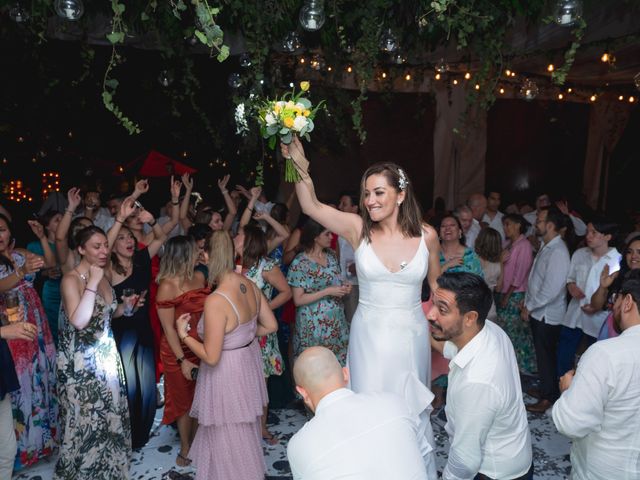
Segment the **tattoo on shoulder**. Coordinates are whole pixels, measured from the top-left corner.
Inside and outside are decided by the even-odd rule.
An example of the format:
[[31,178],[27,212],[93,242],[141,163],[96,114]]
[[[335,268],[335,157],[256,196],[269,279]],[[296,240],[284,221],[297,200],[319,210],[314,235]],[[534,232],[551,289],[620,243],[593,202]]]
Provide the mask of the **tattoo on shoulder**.
[[240,291],[244,294],[246,294],[247,290],[246,286],[245,285],[241,283],[240,286]]

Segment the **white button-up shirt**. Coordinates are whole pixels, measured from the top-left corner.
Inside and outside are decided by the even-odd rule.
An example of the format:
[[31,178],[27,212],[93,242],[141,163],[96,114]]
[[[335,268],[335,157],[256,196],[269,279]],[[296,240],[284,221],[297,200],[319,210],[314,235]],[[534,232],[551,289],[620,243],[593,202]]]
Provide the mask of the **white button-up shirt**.
[[[571,257],[569,273],[567,279],[567,284],[574,283],[585,293],[589,273],[596,260],[590,248],[584,247],[575,251]],[[590,303],[590,297],[586,295],[583,299],[571,298],[562,323],[565,326],[572,329],[578,327],[582,324],[581,316],[586,315],[582,310],[581,307]]]
[[428,480],[425,463],[418,444],[416,419],[412,417],[402,398],[390,393],[355,393],[347,389],[339,389],[323,397],[318,404],[314,418],[290,439],[287,450],[288,458],[294,480],[387,480],[391,479],[414,480]]
[[448,461],[442,475],[443,480],[473,479],[478,472],[491,478],[512,479],[526,474],[532,463],[532,451],[530,433],[523,399],[517,362],[511,341],[502,329],[487,319],[483,329],[459,351],[451,341],[445,344],[445,357],[451,358],[446,407],[447,423],[445,427],[451,442]]
[[571,451],[572,479],[612,480],[637,480],[640,476],[640,324],[627,329],[618,337],[595,343],[582,355],[571,385],[554,405],[552,412],[553,421],[560,432],[573,440]]
[[474,218],[470,227],[467,233],[465,233],[465,240],[467,248],[474,249],[476,239],[481,230],[480,223]]
[[544,318],[545,322],[550,325],[558,325],[562,323],[566,312],[566,283],[570,266],[570,257],[567,247],[559,234],[546,244],[542,246],[534,261],[529,277],[527,291],[525,297],[525,306],[533,318],[540,321]]
[[[589,304],[593,295],[599,287],[600,283],[600,277],[605,265],[615,260],[620,260],[620,254],[617,249],[612,248],[593,264],[589,271],[584,291]],[[582,329],[584,333],[592,337],[598,337],[603,324],[608,316],[609,312],[604,310],[591,314],[582,313],[578,327]]]
[[497,230],[501,237],[504,242],[505,236],[503,224],[503,219],[504,215],[501,211],[497,211],[493,219],[486,213],[484,215],[482,219],[483,222],[487,223],[490,228]]

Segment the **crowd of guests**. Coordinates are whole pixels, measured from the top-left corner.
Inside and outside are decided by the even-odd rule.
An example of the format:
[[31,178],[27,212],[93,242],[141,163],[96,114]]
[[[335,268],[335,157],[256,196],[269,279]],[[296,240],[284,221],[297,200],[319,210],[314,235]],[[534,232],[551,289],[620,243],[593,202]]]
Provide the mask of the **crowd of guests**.
[[[164,405],[162,424],[176,426],[180,440],[177,466],[195,465],[197,479],[264,478],[262,444],[279,442],[267,428],[269,377],[292,375],[297,396],[316,415],[289,443],[289,459],[295,479],[329,479],[357,471],[356,478],[430,478],[422,458],[431,449],[416,433],[420,427],[400,399],[391,395],[350,392],[347,359],[350,325],[359,300],[356,254],[352,244],[303,214],[292,230],[288,213],[292,203],[270,203],[260,187],[229,189],[229,175],[217,181],[224,207],[219,209],[193,195],[194,180],[185,174],[179,181],[171,177],[167,201],[157,218],[140,203],[150,184],[141,179],[129,195],[111,195],[102,209],[100,192],[70,188],[59,212],[53,207],[27,223],[36,238],[24,249],[16,247],[9,211],[0,212],[0,288],[3,318],[0,340],[0,479],[58,451],[55,479],[129,478],[130,453],[148,443],[157,407]],[[440,272],[436,283],[424,281],[423,305],[432,336],[431,388],[434,408],[446,403],[451,450],[442,478],[531,478],[533,470],[531,443],[526,412],[543,413],[553,406],[553,419],[559,431],[573,438],[572,465],[576,478],[587,478],[582,472],[600,472],[592,478],[634,478],[639,472],[630,452],[639,447],[635,437],[640,381],[633,334],[639,322],[640,276],[640,235],[629,235],[618,253],[619,226],[604,217],[582,218],[565,204],[540,194],[534,208],[510,206],[507,213],[500,212],[501,193],[472,194],[465,204],[447,212],[440,201],[424,218],[438,233]],[[363,205],[357,195],[344,192],[333,206],[342,212],[357,213]],[[540,387],[526,392],[538,401],[524,405],[519,375],[537,375]],[[17,298],[20,321],[9,317],[11,297]],[[157,386],[164,374],[164,399]],[[611,445],[626,441],[624,450]]]

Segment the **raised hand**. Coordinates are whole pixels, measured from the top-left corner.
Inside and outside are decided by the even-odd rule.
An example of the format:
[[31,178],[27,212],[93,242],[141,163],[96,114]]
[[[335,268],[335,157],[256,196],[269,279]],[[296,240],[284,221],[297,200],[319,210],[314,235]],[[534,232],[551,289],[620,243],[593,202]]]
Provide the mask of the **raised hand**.
[[74,187],[69,190],[67,194],[68,206],[68,210],[75,211],[80,204],[82,199],[81,200],[80,189],[76,187]]
[[135,200],[132,196],[128,196],[130,197],[125,198],[123,202],[121,203],[120,208],[120,216],[123,220],[129,217],[134,213],[136,209]]
[[152,214],[148,211],[143,209],[139,212],[138,217],[140,221],[147,224],[153,222],[154,218]]
[[182,183],[187,191],[191,191],[193,189],[194,183],[192,178],[191,178],[189,173],[184,173],[181,178]]
[[34,254],[30,252],[27,252],[25,258],[25,263],[23,267],[26,273],[34,273],[40,270],[44,265],[44,260],[42,256]]
[[174,180],[174,176],[172,174],[170,181],[170,188],[171,198],[174,199],[179,199],[182,185],[182,181]]
[[235,189],[248,199],[252,198],[250,193],[244,186],[240,185],[236,185]]
[[143,179],[144,180],[140,180],[135,184],[134,193],[135,195],[137,193],[136,198],[143,194],[148,192],[149,188],[149,184],[147,180]]
[[609,265],[605,265],[601,273],[600,278],[600,287],[604,289],[608,289],[613,283],[619,274],[619,272],[615,272],[609,276]]
[[250,192],[251,198],[258,199],[260,196],[262,192],[262,187],[258,186],[254,186],[256,187],[251,188]]
[[227,188],[226,188],[228,183],[230,179],[230,174],[226,174],[222,179],[218,179],[217,183],[219,188],[223,194],[228,192]]
[[556,201],[556,206],[563,214],[567,215],[571,214],[570,213],[568,206],[568,202],[566,200]]
[[27,222],[29,225],[32,231],[37,238],[40,239],[44,238],[45,236],[44,232],[44,228],[41,223],[35,220],[28,220]]
[[255,211],[255,213],[253,215],[253,219],[257,221],[262,220],[266,220],[266,218],[270,216],[267,212],[263,211]]
[[289,145],[281,144],[281,152],[284,158],[292,159],[297,171],[303,179],[309,177],[308,171],[309,167],[309,163],[306,158],[303,146],[299,139],[295,135]]

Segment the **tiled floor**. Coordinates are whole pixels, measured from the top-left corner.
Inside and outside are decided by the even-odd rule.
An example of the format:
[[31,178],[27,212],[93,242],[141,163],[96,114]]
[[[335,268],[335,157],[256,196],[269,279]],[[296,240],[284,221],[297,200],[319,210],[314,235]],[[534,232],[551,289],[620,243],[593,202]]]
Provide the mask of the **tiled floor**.
[[[193,468],[179,468],[174,464],[179,445],[177,433],[172,427],[160,425],[161,411],[159,409],[151,440],[141,451],[134,453],[131,471],[131,478],[137,480],[163,479],[182,480],[191,480],[193,476]],[[557,433],[551,419],[549,410],[548,415],[528,415],[532,435],[535,473],[533,478],[546,480],[567,478],[569,471],[569,441]],[[265,445],[265,458],[267,465],[267,479],[282,480],[291,478],[286,456],[286,445],[289,439],[306,421],[305,413],[297,409],[280,409],[271,412],[269,420],[271,432],[280,438],[279,444],[272,446]],[[440,472],[446,462],[449,445],[444,428],[446,421],[444,410],[440,409],[432,418],[436,447],[438,469]],[[14,476],[14,480],[51,480],[55,461],[51,459],[40,463]],[[530,397],[525,401],[534,401]]]

